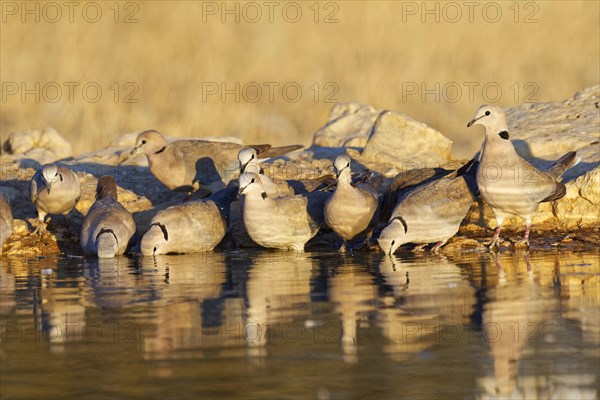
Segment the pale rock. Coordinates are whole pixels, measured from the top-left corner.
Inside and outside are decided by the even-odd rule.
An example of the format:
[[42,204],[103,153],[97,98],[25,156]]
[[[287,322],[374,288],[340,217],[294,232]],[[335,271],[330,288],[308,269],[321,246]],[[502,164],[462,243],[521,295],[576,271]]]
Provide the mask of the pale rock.
[[600,140],[599,108],[600,94],[600,84],[583,90],[577,93],[571,98],[561,102],[525,104],[505,110],[511,139],[519,153],[537,166],[549,166],[551,162],[569,151],[576,150]]
[[15,234],[21,236],[27,235],[29,232],[29,228],[27,224],[24,220],[19,219],[15,219],[14,221],[13,228],[13,234]]
[[[2,145],[3,154],[3,158],[7,160],[30,159],[37,161],[41,164],[49,163],[61,159],[71,156],[72,153],[71,144],[65,139],[54,129],[50,127],[46,127],[41,132],[38,130],[28,130],[20,132],[14,132],[10,133]],[[10,155],[7,158],[6,154]]]
[[314,134],[313,141],[313,146],[330,147],[365,147],[371,128],[381,111],[371,106],[355,102],[336,103],[330,111],[327,123]]
[[365,148],[360,154],[360,160],[393,165],[402,169],[409,165],[432,167],[438,166],[452,160],[451,151],[452,141],[436,130],[399,112],[393,111],[384,111],[379,116],[373,126]]

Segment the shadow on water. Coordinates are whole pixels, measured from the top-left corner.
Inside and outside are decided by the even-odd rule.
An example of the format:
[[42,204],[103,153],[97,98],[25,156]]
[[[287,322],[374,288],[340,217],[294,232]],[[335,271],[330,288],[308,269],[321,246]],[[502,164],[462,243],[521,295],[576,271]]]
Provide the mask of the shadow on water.
[[[238,250],[220,253],[99,260],[95,258],[50,258],[39,260],[3,257],[0,262],[3,394],[13,397],[65,397],[92,390],[100,396],[125,398],[186,396],[264,398],[331,396],[335,398],[502,398],[532,393],[555,398],[597,398],[600,376],[597,362],[600,326],[600,257],[596,252],[483,253],[469,253],[459,256],[418,255],[405,253],[393,258],[379,253],[287,253],[278,251]],[[107,370],[98,386],[97,370]]]

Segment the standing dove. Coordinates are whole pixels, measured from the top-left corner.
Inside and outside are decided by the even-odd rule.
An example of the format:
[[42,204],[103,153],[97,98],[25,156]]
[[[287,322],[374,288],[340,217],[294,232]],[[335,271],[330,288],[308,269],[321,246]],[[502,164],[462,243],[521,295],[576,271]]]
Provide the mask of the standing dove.
[[539,203],[552,201],[562,198],[566,193],[566,187],[558,181],[565,170],[573,166],[579,161],[575,152],[569,152],[563,156],[546,172],[542,172],[518,155],[510,139],[504,112],[500,107],[492,105],[483,105],[477,111],[474,118],[466,126],[481,125],[485,128],[485,138],[481,152],[480,163],[477,173],[477,183],[482,198],[493,210],[496,218],[497,226],[492,240],[488,247],[499,247],[499,235],[506,216],[514,215],[524,219],[526,226],[524,237],[518,244],[529,245],[529,235],[532,217]]
[[227,187],[208,198],[170,207],[157,213],[152,220],[149,229],[144,235],[141,242],[141,250],[143,255],[155,255],[173,253],[191,253],[209,251],[219,244],[227,232],[231,203],[237,196],[238,188],[231,183]]
[[[153,130],[143,131],[138,135],[134,149],[130,153],[130,157],[138,153],[144,153],[148,160],[150,170],[155,177],[171,190],[189,193],[202,189],[212,193],[224,188],[232,180],[237,179],[239,175],[238,154],[243,146],[237,143],[221,142],[202,140],[179,140],[168,142],[160,132]],[[276,157],[303,146],[288,146],[273,148],[269,145],[256,145],[257,153],[263,158]]]
[[324,211],[325,221],[330,228],[343,239],[343,244],[339,251],[344,252],[346,249],[346,242],[360,234],[367,231],[374,221],[374,217],[378,206],[377,194],[374,188],[368,183],[353,184],[352,180],[350,164],[350,158],[346,155],[341,155],[336,158],[334,164],[337,180],[337,184],[334,192],[327,200]]
[[33,175],[30,185],[30,198],[37,210],[38,214],[38,219],[37,226],[34,233],[42,234],[47,231],[44,221],[47,214],[61,214],[66,215],[73,209],[79,200],[81,195],[79,178],[76,173],[67,168],[53,164],[46,164]]
[[431,250],[435,252],[459,231],[460,224],[465,217],[474,200],[476,192],[475,176],[473,171],[477,163],[473,160],[451,174],[417,187],[402,197],[392,213],[387,227],[383,229],[378,240],[380,246],[385,253],[393,254],[400,245],[407,243],[424,244],[437,243]]
[[325,201],[330,194],[326,192],[315,192],[304,195],[289,196],[274,198],[267,194],[258,174],[246,172],[239,177],[240,194],[245,196],[242,207],[243,219],[246,230],[252,240],[261,246],[268,248],[275,248],[303,252],[305,243],[316,235],[324,221],[323,209]]
[[10,205],[6,199],[0,194],[0,255],[2,252],[2,246],[11,235],[13,227],[13,216],[12,211]]
[[100,258],[113,258],[117,255],[122,255],[128,247],[131,238],[136,230],[136,226],[132,216],[117,200],[117,186],[112,176],[102,176],[98,182],[96,192],[96,199],[85,218],[82,228],[80,238],[80,243],[83,250],[86,255],[96,255]]

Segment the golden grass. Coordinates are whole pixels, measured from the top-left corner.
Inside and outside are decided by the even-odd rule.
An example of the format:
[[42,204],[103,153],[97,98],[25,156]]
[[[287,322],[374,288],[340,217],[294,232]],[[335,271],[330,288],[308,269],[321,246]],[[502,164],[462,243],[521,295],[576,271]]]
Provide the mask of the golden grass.
[[[524,102],[531,81],[538,89],[534,98],[540,101],[558,101],[600,81],[600,8],[598,1],[536,1],[538,23],[514,22],[514,2],[499,2],[502,13],[499,23],[486,22],[482,14],[483,2],[474,10],[474,23],[469,22],[468,9],[459,1],[463,14],[457,23],[443,21],[443,3],[427,2],[427,7],[440,7],[440,23],[434,21],[435,15],[428,15],[424,24],[420,14],[410,16],[402,12],[407,2],[336,2],[338,23],[314,23],[311,2],[300,2],[303,15],[298,23],[287,23],[281,16],[282,3],[275,11],[273,24],[268,21],[263,1],[263,15],[259,23],[235,22],[232,15],[222,24],[220,16],[210,16],[203,22],[202,1],[154,2],[138,3],[137,24],[113,23],[112,2],[101,3],[103,16],[98,23],[87,23],[76,8],[73,23],[69,23],[65,8],[59,22],[21,22],[20,15],[6,15],[1,26],[1,81],[27,84],[55,82],[64,87],[60,100],[54,103],[28,95],[23,103],[20,94],[8,95],[3,87],[0,132],[3,136],[12,131],[53,126],[73,143],[75,152],[97,149],[124,132],[153,127],[173,136],[239,135],[245,142],[310,143],[313,132],[325,122],[331,104],[325,103],[326,83],[334,82],[340,90],[333,97],[340,101],[355,100],[403,112],[434,127],[455,141],[455,155],[467,157],[479,148],[482,138],[478,132],[467,131],[465,125],[480,103],[487,102],[481,89],[488,82],[502,89],[499,105],[510,106]],[[217,94],[202,100],[203,82],[225,83],[229,87],[256,82],[263,88],[261,99],[254,103],[228,95],[224,103]],[[104,92],[97,103],[86,102],[80,90],[87,82],[97,82]],[[298,102],[285,101],[280,87],[295,81],[304,91]],[[433,90],[439,84],[439,101],[432,93],[422,102],[421,94],[409,95],[402,89],[415,84]],[[137,103],[123,103],[125,82],[134,82],[139,88]],[[519,2],[519,22],[535,8]],[[71,103],[64,82],[79,82]],[[115,81],[121,84],[120,100],[115,103],[111,86]],[[271,103],[265,82],[279,82]],[[333,9],[320,2],[320,20]],[[465,82],[477,83],[472,100]],[[129,10],[126,2],[121,2],[121,21]],[[312,86],[316,81],[321,89],[316,102]],[[461,97],[452,90],[461,87]],[[420,9],[424,2],[411,3]],[[521,91],[514,99],[516,86]],[[50,98],[56,94],[48,87]],[[495,95],[490,87],[489,98]]]

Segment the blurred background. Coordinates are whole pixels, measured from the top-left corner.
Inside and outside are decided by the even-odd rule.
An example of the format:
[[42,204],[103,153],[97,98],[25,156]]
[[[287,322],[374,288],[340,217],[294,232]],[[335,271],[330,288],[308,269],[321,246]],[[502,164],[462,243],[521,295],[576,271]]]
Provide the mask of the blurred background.
[[240,136],[245,143],[268,142],[279,145],[289,143],[310,144],[313,132],[324,124],[334,102],[360,101],[378,108],[398,110],[441,131],[454,141],[454,155],[465,158],[478,150],[483,139],[479,132],[467,131],[465,125],[481,103],[497,103],[505,108],[526,102],[564,100],[583,88],[600,82],[600,1],[474,2],[327,1],[323,2],[194,2],[190,1],[114,2],[1,2],[0,71],[2,86],[0,134],[32,128],[54,127],[71,142],[75,153],[100,148],[123,133],[152,127],[172,136]]

